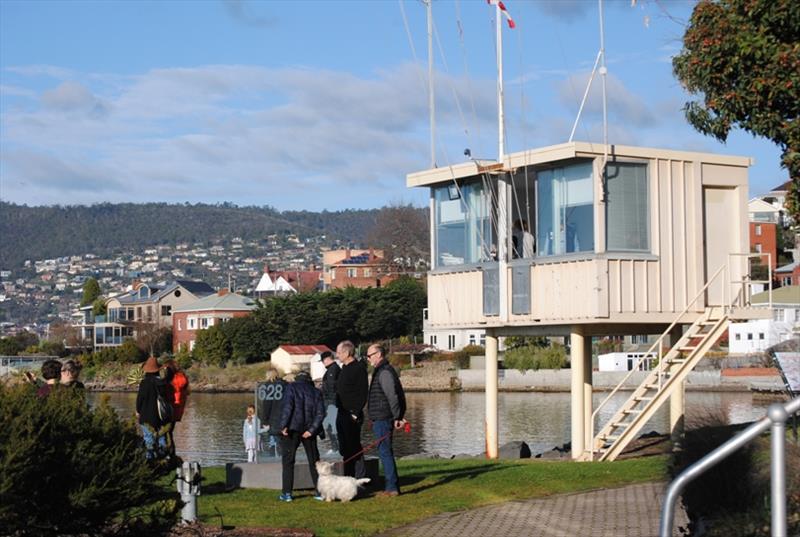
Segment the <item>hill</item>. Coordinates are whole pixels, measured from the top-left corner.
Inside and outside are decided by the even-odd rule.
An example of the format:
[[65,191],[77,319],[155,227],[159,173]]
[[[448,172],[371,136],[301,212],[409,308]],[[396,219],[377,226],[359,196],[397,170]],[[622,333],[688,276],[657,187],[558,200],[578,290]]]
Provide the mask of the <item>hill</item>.
[[227,203],[215,205],[150,203],[140,204],[100,204],[88,206],[56,206],[36,207],[0,202],[0,267],[6,269],[20,267],[26,259],[41,259],[88,253],[103,255],[126,250],[130,251],[163,244],[204,242],[226,238],[259,239],[271,234],[295,234],[300,238],[323,235],[332,241],[338,239],[345,243],[362,243],[367,233],[374,227],[380,209],[339,211],[335,212],[279,211],[269,207],[240,207]]

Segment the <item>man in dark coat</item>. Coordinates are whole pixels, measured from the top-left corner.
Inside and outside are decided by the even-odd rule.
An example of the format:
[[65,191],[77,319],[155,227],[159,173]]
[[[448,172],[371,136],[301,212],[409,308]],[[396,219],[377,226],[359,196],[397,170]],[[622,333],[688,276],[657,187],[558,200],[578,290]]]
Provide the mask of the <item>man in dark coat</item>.
[[363,409],[367,400],[368,377],[365,363],[355,359],[353,342],[343,341],[337,347],[337,356],[342,363],[342,367],[337,383],[337,416],[336,425],[339,444],[339,451],[345,461],[344,474],[358,479],[366,477],[363,454],[355,455],[364,450],[360,441],[361,429],[364,419]]
[[[280,424],[280,429],[283,436],[282,471],[282,493],[278,499],[288,502],[293,501],[294,466],[297,447],[302,443],[307,457],[312,480],[316,488],[318,475],[315,465],[319,458],[316,438],[320,430],[324,416],[324,406],[321,392],[315,388],[309,374],[305,372],[297,374],[294,382],[288,385],[284,396]],[[317,494],[316,499],[322,499]]]
[[383,346],[378,344],[372,344],[367,351],[367,357],[374,370],[369,388],[368,407],[369,418],[373,423],[373,430],[376,440],[380,440],[378,446],[380,459],[384,469],[385,481],[385,490],[379,494],[387,496],[396,496],[400,493],[398,476],[393,453],[392,440],[394,430],[403,428],[407,422],[404,418],[406,407],[406,402],[403,389],[396,371],[385,358],[385,350]]
[[333,353],[329,351],[324,351],[321,356],[321,360],[326,369],[321,386],[326,413],[323,424],[323,428],[330,441],[330,448],[333,450],[338,450],[338,443],[335,429],[337,416],[336,397],[336,388],[338,379],[341,369],[334,357]]

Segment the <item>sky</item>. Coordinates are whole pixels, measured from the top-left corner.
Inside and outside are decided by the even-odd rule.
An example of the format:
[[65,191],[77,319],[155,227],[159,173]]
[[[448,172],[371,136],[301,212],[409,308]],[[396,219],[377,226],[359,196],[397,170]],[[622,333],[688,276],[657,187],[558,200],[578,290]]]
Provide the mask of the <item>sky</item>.
[[[430,168],[426,7],[420,0],[302,1],[213,0],[195,1],[0,1],[0,200],[29,205],[62,205],[113,202],[223,203],[312,211],[379,207],[389,204],[427,204],[428,190],[406,188],[405,174]],[[788,179],[775,144],[735,131],[725,145],[695,132],[685,121],[681,107],[690,99],[672,74],[671,57],[677,53],[694,2],[671,0],[606,0],[604,9],[610,143],[740,155],[755,158],[750,171],[750,196],[762,194]],[[517,27],[503,29],[503,51],[507,152],[567,142],[599,47],[599,14],[594,0],[506,0],[506,6]],[[439,167],[463,162],[466,147],[475,158],[497,159],[498,151],[494,9],[481,0],[433,0],[435,74],[436,162]],[[574,139],[602,142],[602,99],[595,81]]]

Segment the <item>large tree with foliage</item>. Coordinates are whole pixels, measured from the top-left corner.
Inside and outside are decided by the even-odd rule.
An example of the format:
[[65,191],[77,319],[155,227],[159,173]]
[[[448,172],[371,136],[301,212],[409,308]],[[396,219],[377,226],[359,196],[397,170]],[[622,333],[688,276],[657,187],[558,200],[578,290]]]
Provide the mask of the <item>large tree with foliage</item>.
[[796,0],[704,0],[697,4],[683,39],[683,51],[673,59],[674,72],[689,93],[701,95],[702,100],[687,103],[685,110],[687,119],[698,131],[724,142],[732,128],[737,126],[757,136],[764,137],[778,144],[782,151],[782,165],[788,170],[792,183],[786,205],[787,211],[800,222],[800,51],[800,3]]
[[94,303],[97,299],[101,297],[101,289],[98,281],[94,278],[88,278],[84,284],[82,298],[80,302],[80,307],[82,307]]

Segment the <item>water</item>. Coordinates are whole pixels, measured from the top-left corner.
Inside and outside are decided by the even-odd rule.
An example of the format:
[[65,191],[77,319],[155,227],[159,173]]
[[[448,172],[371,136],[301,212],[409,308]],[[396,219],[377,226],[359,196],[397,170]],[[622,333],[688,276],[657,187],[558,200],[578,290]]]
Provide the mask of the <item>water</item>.
[[[396,433],[394,444],[396,456],[401,456],[423,452],[444,455],[465,454],[476,455],[484,452],[484,393],[469,392],[465,393],[407,393],[407,418],[412,426],[411,433]],[[242,427],[247,405],[253,402],[253,394],[213,394],[195,393],[190,395],[182,422],[177,425],[174,435],[178,454],[186,460],[196,460],[206,467],[246,461],[242,438]],[[570,395],[566,393],[532,393],[499,393],[499,444],[514,440],[522,440],[528,443],[534,455],[570,441]],[[687,392],[686,397],[686,420],[689,428],[711,416],[720,416],[732,423],[750,422],[763,416],[770,402],[754,401],[750,393],[735,393]],[[94,401],[106,396],[122,418],[130,418],[135,412],[135,393],[93,394],[89,397]],[[668,431],[668,411],[666,404],[642,431]],[[615,396],[601,414],[600,421],[605,422],[629,394],[623,393]],[[336,457],[326,440],[320,442],[321,454]],[[366,445],[373,440],[370,429],[365,424],[362,442]],[[607,394],[597,393],[593,398],[596,407]]]

